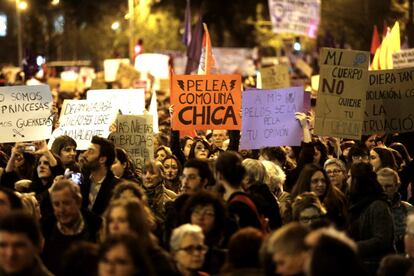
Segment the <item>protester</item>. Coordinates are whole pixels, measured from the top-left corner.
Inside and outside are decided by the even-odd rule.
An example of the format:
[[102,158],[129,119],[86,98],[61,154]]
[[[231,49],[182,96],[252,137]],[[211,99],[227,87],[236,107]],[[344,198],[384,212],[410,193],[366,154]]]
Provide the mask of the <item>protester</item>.
[[145,191],[147,198],[148,204],[155,216],[159,225],[161,225],[164,223],[166,216],[166,211],[165,206],[167,202],[171,201],[176,198],[176,194],[172,191],[166,188],[165,189],[164,178],[165,173],[164,168],[159,161],[148,161],[145,163],[144,182],[143,187]]
[[229,242],[227,259],[221,272],[221,275],[232,276],[256,276],[263,275],[259,255],[260,248],[264,240],[264,236],[263,232],[251,227],[247,227],[239,230],[232,236]]
[[350,223],[348,229],[349,236],[357,243],[359,253],[363,261],[369,275],[374,275],[378,268],[381,258],[388,254],[395,253],[394,240],[394,225],[389,204],[378,181],[375,173],[371,164],[362,162],[352,164],[351,171],[352,179],[350,189],[350,200],[349,219]]
[[397,255],[388,255],[382,259],[377,273],[377,276],[406,276],[406,275],[410,276],[412,274],[408,274],[410,270],[413,266],[413,261],[403,257],[405,256]]
[[206,273],[198,273],[204,262],[204,258],[208,248],[204,243],[204,235],[201,228],[197,225],[188,224],[184,224],[173,230],[170,242],[170,248],[171,254],[175,262],[177,269],[181,275],[185,276],[202,275],[207,275]]
[[165,157],[162,161],[165,173],[164,176],[165,184],[166,188],[176,193],[176,194],[180,194],[181,188],[180,176],[182,172],[182,167],[180,163],[177,158],[173,155],[172,155]]
[[[20,180],[27,180],[31,181],[32,179],[35,172],[35,162],[36,158],[33,152],[33,146],[26,143],[16,143],[11,150],[11,154],[1,179],[1,185],[9,188],[13,190],[15,189],[15,183]],[[30,182],[27,184],[29,185],[32,183]]]
[[53,206],[54,216],[45,217],[42,223],[42,231],[45,238],[45,245],[42,254],[42,258],[46,266],[55,274],[60,274],[59,269],[63,254],[68,247],[78,241],[83,241],[96,242],[98,237],[98,233],[103,219],[86,209],[81,210],[82,200],[82,196],[78,185],[67,179],[60,179],[50,189],[50,198]]
[[72,275],[81,276],[97,276],[98,254],[98,245],[94,243],[84,241],[80,241],[73,244],[65,251],[61,261],[60,271],[62,276],[74,276]]
[[158,244],[157,238],[155,236],[151,231],[148,217],[142,202],[133,199],[127,200],[119,199],[111,202],[104,214],[104,223],[101,230],[101,240],[104,240],[111,235],[118,234],[135,234],[139,240],[139,244],[144,250],[148,256],[157,275],[175,275],[172,261],[167,254]]
[[293,221],[297,221],[306,226],[312,228],[316,227],[325,222],[326,225],[330,221],[326,221],[326,216],[327,212],[325,208],[320,201],[318,196],[312,192],[306,192],[297,196],[294,201],[292,205],[292,217]]
[[264,183],[266,172],[264,165],[260,161],[253,159],[247,158],[242,161],[242,164],[246,170],[246,173],[242,183],[244,190],[251,196],[255,203],[258,209],[258,212],[265,217],[268,221],[268,225],[271,230],[279,228],[282,224],[282,219],[280,213],[279,205],[276,199],[271,192],[268,186]]
[[74,172],[79,172],[80,170],[79,165],[76,161],[77,153],[76,151],[77,145],[76,141],[72,138],[66,135],[62,135],[58,137],[53,141],[51,148],[52,153],[59,157],[61,161],[64,168]]
[[283,185],[286,179],[286,175],[280,167],[274,163],[266,160],[261,160],[262,163],[266,169],[266,173],[264,181],[269,187],[270,190],[277,199],[278,201],[282,222],[285,224],[291,221],[292,217],[291,202],[291,197],[289,193],[283,190]]
[[165,207],[166,211],[166,217],[164,234],[163,243],[165,247],[169,247],[169,239],[171,235],[172,230],[177,227],[183,223],[180,215],[182,212],[183,208],[187,201],[190,196],[204,190],[213,177],[208,163],[204,160],[194,159],[189,159],[184,165],[183,171],[180,176],[181,184],[181,194],[173,201],[167,202]]
[[111,167],[111,170],[116,178],[121,179],[129,180],[137,182],[141,182],[141,179],[137,174],[135,166],[133,162],[126,151],[124,149],[116,147],[118,148],[114,149],[116,150],[116,157],[114,162]]
[[328,176],[332,185],[336,187],[345,195],[348,193],[348,188],[349,188],[346,181],[347,179],[347,170],[345,164],[340,160],[335,158],[331,158],[326,161],[324,165],[324,169]]
[[291,194],[293,199],[300,194],[307,192],[314,192],[319,198],[327,210],[327,218],[339,228],[343,228],[346,226],[348,205],[345,197],[339,189],[332,185],[329,178],[324,170],[318,166],[313,164],[308,164],[303,169],[300,174],[296,184],[294,186]]
[[308,259],[308,246],[305,242],[305,239],[309,232],[307,227],[295,222],[292,222],[275,231],[270,237],[264,245],[264,251],[271,256],[274,266],[274,273],[281,276],[296,275],[303,275],[305,267],[304,266]]
[[397,163],[396,162],[394,156],[390,150],[384,147],[375,147],[371,149],[370,154],[370,162],[374,169],[374,171],[378,171],[379,169],[388,167],[396,171],[398,171]]
[[80,186],[82,195],[82,206],[101,216],[108,205],[115,185],[118,182],[111,170],[111,167],[115,159],[115,149],[113,144],[110,140],[96,136],[93,136],[89,147],[82,155],[80,161],[80,165],[83,172],[83,182]]
[[333,228],[323,228],[308,234],[305,240],[306,244],[310,247],[310,253],[309,262],[306,268],[306,275],[313,276],[324,275],[347,276],[351,275],[356,276],[363,276],[367,275],[358,254],[356,243],[349,238],[343,233],[338,231]]
[[195,138],[190,150],[189,154],[188,159],[192,159],[194,158],[198,159],[205,160],[209,158],[211,153],[211,147],[207,140],[206,140],[202,138],[198,137],[196,138]]
[[21,211],[14,211],[0,218],[0,275],[16,275],[39,276],[51,276],[53,275],[43,264],[39,256],[42,245],[42,237],[39,226],[29,214]]
[[242,190],[242,184],[246,171],[242,164],[242,160],[238,154],[234,152],[229,151],[227,152],[223,152],[216,161],[215,170],[216,168],[217,181],[224,189],[223,199],[227,202],[227,206],[229,214],[229,219],[234,223],[233,228],[228,230],[230,235],[241,228],[251,226],[264,231],[266,226],[262,222],[257,207],[252,199]]
[[211,140],[213,147],[218,148],[223,150],[227,150],[226,149],[224,146],[224,141],[228,139],[227,131],[225,130],[212,130]]
[[98,276],[128,275],[129,276],[145,276],[160,275],[155,273],[155,271],[150,259],[144,247],[142,247],[136,235],[124,233],[110,236],[104,240],[100,246],[98,256],[99,260],[98,263]]
[[6,215],[12,211],[13,210],[21,210],[23,209],[23,205],[21,200],[17,194],[12,190],[2,186],[0,186],[0,218]]
[[404,249],[405,247],[406,258],[413,260],[414,260],[414,214],[409,214],[407,217],[407,219],[406,224],[407,224],[404,237]]
[[161,145],[155,150],[154,156],[157,161],[161,162],[168,156],[172,155],[171,149],[165,146]]
[[226,224],[227,215],[227,211],[221,199],[209,192],[201,191],[190,196],[182,210],[182,223],[189,223],[200,226],[202,228],[205,238],[205,244],[209,247],[205,257],[205,262],[201,270],[213,275],[218,273],[224,261],[225,255],[224,232],[224,228]]
[[405,201],[401,200],[401,196],[398,191],[400,186],[400,180],[397,172],[389,168],[383,168],[377,171],[377,177],[378,181],[382,187],[391,205],[391,210],[393,218],[394,224],[394,240],[396,247],[398,253],[404,253],[404,246],[403,239],[406,227],[406,222],[408,214],[413,211],[413,206],[409,203]]

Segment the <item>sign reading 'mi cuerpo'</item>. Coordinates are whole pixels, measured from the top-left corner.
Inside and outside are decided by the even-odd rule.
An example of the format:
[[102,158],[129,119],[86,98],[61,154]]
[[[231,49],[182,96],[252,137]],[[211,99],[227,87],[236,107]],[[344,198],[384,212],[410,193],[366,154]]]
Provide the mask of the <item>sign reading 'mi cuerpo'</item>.
[[38,85],[34,86],[18,86],[4,87],[0,88],[0,143],[31,141],[48,139],[51,133],[53,121],[52,112],[52,95],[47,85]]
[[353,51],[340,49],[322,48],[320,56],[320,79],[317,104],[316,108],[315,133],[319,135],[355,139],[359,140],[361,136],[363,126],[366,101],[365,94],[368,83],[369,52]]
[[240,114],[241,104],[241,79],[240,75],[173,75],[171,82],[172,92],[171,97],[171,101],[174,106],[174,111],[172,121],[172,127],[174,130],[203,129],[222,129],[235,130],[241,128],[241,118]]
[[383,70],[369,72],[369,85],[366,94],[366,108],[363,133],[366,134],[380,133],[410,132],[414,131],[414,68],[409,68],[405,69]]

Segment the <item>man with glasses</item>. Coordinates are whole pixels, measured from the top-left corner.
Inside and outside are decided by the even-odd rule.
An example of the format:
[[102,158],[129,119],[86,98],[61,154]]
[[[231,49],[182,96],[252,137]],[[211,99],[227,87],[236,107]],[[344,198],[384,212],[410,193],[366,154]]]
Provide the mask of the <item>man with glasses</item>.
[[179,215],[185,204],[190,196],[205,189],[213,178],[212,173],[207,162],[203,160],[197,159],[189,159],[184,165],[183,171],[180,177],[181,183],[181,193],[173,202],[168,202],[165,206],[166,211],[165,232],[165,237],[164,241],[166,246],[168,245],[168,239],[172,230],[179,225]]
[[370,155],[369,149],[363,145],[359,145],[357,144],[353,146],[352,146],[348,154],[348,166],[349,168],[352,164],[361,162],[368,163],[369,163],[370,159],[369,157]]

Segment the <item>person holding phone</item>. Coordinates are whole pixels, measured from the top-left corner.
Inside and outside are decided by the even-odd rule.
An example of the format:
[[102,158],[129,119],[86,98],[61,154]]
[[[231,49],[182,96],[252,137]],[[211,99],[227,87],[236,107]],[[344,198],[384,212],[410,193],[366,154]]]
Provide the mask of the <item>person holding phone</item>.
[[11,151],[10,157],[8,161],[5,169],[1,179],[1,186],[4,186],[13,190],[15,189],[15,183],[18,181],[23,180],[26,185],[30,185],[32,179],[35,171],[35,163],[36,159],[35,155],[31,152],[27,151],[31,145],[30,143],[26,143],[16,142]]
[[[50,198],[48,190],[51,186],[55,177],[64,173],[63,167],[59,159],[48,149],[46,141],[42,140],[31,143],[16,143],[12,150],[11,157],[6,168],[6,177],[3,179],[8,187],[21,192],[33,192],[40,205],[41,212],[42,216],[46,216],[54,211],[50,203]],[[26,162],[33,164],[32,172],[25,170],[25,175],[22,175],[19,171],[20,167],[23,167]],[[23,161],[19,160],[24,157]],[[24,162],[22,164],[18,162]]]

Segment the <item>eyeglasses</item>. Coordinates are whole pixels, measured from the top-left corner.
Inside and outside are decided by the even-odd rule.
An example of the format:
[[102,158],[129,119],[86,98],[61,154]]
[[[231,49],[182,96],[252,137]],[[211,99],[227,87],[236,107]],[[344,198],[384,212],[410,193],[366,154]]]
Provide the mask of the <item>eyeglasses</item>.
[[359,160],[364,161],[369,161],[370,159],[371,158],[367,155],[362,155],[364,156],[352,156],[352,160],[355,161],[361,161]]
[[193,180],[197,180],[195,179],[199,178],[199,176],[194,174],[186,175],[184,175],[184,174],[180,176],[180,180],[182,181],[186,179],[191,180],[189,181]]
[[203,244],[198,244],[200,245],[190,245],[186,247],[180,248],[179,247],[178,251],[184,251],[188,254],[194,254],[196,252],[202,253],[203,254],[207,252],[208,248],[209,247]]
[[336,169],[332,169],[334,170],[326,170],[326,172],[329,176],[329,174],[333,174],[336,175],[341,173],[343,171]]

